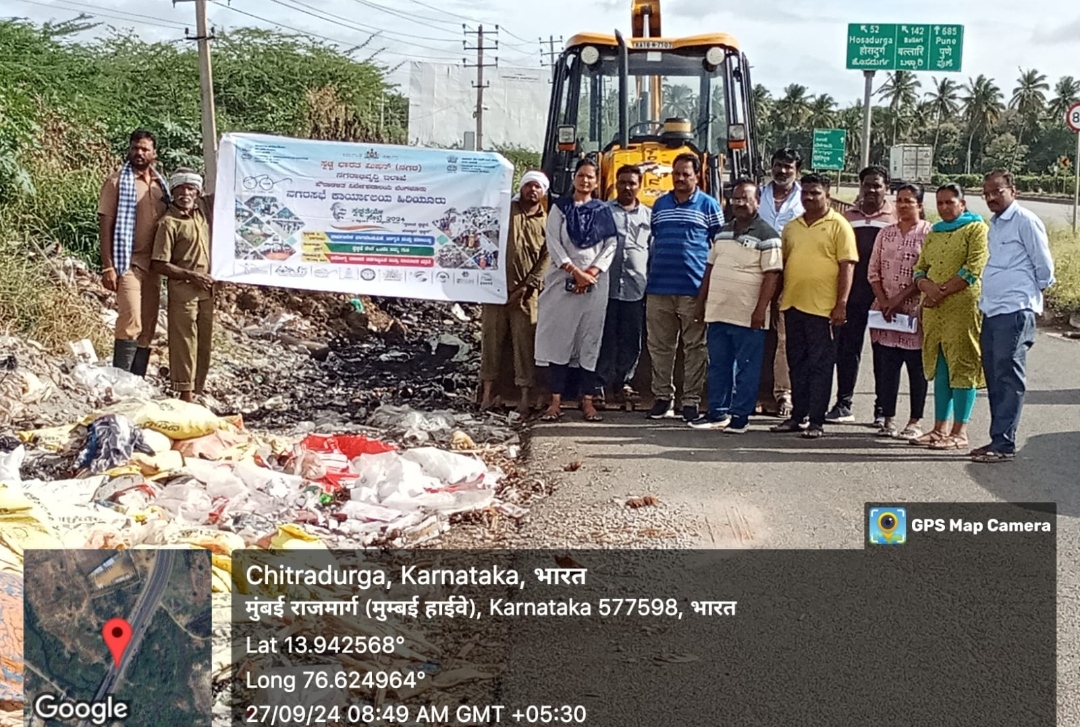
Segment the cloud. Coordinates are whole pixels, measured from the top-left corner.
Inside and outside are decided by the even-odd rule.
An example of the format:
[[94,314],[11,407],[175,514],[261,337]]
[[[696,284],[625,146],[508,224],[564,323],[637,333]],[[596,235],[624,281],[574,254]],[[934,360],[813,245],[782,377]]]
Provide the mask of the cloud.
[[1080,42],[1080,16],[1070,23],[1052,28],[1038,28],[1034,33],[1031,40],[1036,43],[1041,43],[1062,44],[1076,42]]

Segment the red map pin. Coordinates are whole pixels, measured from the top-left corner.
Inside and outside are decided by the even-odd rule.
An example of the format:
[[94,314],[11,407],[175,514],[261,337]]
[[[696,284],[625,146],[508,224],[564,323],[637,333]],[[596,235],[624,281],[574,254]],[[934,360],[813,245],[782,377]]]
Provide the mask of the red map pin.
[[131,639],[132,629],[130,625],[124,618],[113,618],[106,622],[102,631],[103,638],[114,659],[114,664],[119,667],[124,653]]

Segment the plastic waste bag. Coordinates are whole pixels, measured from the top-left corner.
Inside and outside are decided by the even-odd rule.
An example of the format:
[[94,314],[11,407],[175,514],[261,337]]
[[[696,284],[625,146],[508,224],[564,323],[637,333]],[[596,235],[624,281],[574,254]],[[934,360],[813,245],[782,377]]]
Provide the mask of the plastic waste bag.
[[0,484],[19,484],[22,482],[21,473],[21,467],[25,457],[25,447],[20,444],[10,452],[0,452]]
[[110,366],[97,366],[84,363],[78,363],[72,373],[74,378],[98,397],[110,397],[117,400],[121,400],[133,398],[151,398],[159,393],[145,379],[123,370]]

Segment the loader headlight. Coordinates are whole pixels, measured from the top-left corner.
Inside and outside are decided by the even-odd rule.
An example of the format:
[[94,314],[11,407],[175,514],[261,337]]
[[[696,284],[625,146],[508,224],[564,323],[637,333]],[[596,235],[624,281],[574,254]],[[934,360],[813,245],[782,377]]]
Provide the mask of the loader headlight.
[[586,65],[591,66],[597,63],[600,58],[600,51],[594,46],[585,46],[581,51],[580,55],[582,62]]
[[725,56],[724,49],[720,47],[710,47],[705,55],[705,60],[710,66],[717,67],[721,65]]

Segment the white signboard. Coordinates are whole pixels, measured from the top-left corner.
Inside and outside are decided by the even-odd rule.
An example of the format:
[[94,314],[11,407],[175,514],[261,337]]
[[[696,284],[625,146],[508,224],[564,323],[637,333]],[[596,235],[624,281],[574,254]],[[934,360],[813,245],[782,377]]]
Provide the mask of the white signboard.
[[220,142],[212,247],[212,275],[216,280],[317,291],[452,301],[504,303],[506,299],[505,259],[513,165],[499,154],[384,145],[332,142],[249,134],[225,134]]

